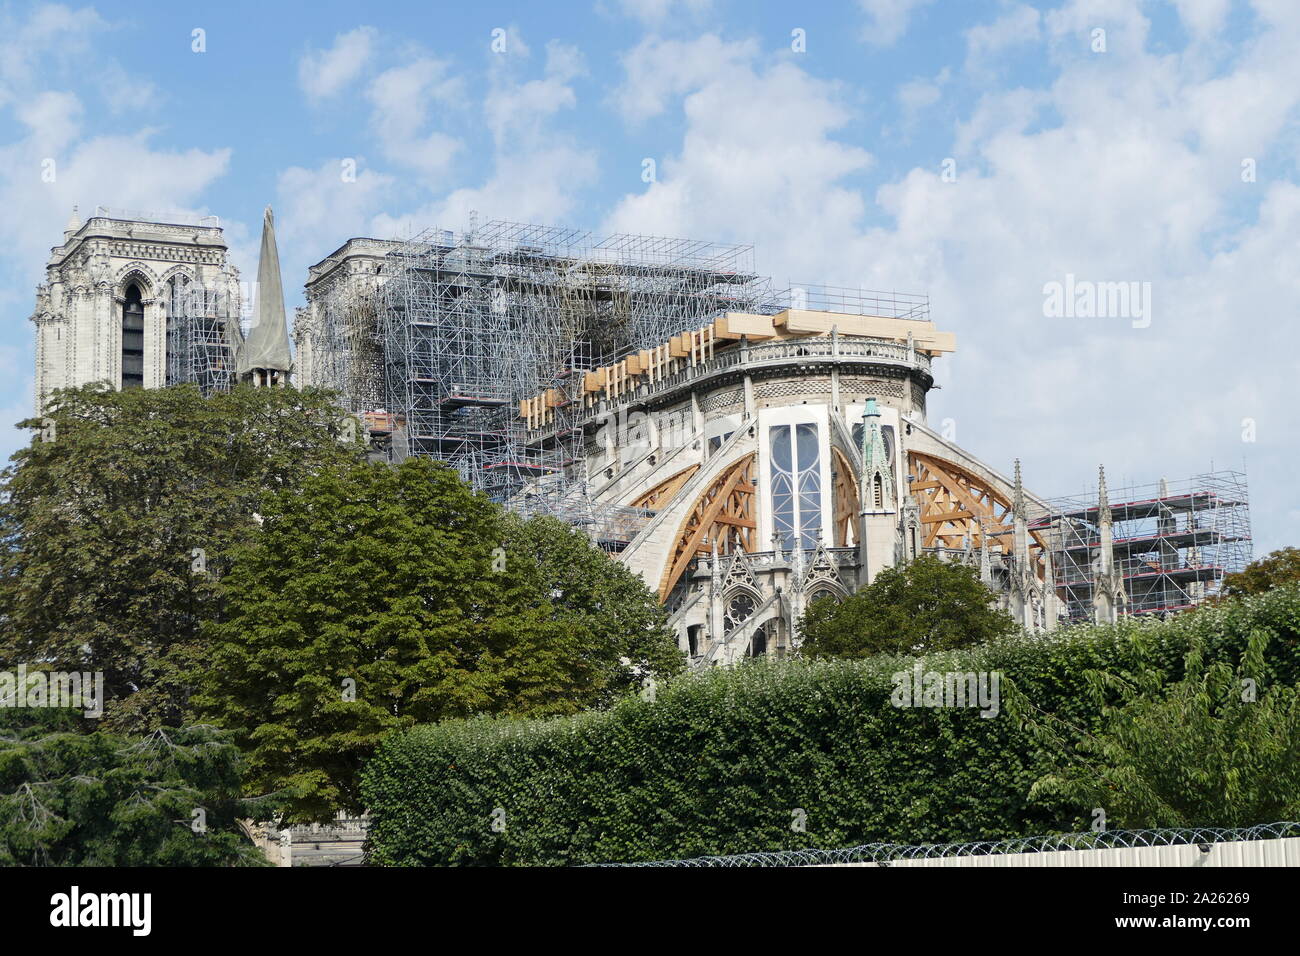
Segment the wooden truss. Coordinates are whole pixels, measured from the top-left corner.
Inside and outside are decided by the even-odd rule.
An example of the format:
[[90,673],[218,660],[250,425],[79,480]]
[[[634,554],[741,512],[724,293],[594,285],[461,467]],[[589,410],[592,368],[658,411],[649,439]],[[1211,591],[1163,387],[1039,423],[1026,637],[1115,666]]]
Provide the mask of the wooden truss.
[[720,554],[731,553],[738,546],[748,553],[753,553],[757,531],[755,474],[756,453],[750,453],[725,469],[693,505],[678,533],[664,575],[660,590],[661,599],[666,600],[689,564],[698,556],[711,554],[715,541]]
[[[919,504],[924,548],[963,549],[969,534],[972,548],[979,550],[986,534],[989,549],[1011,554],[1014,549],[1014,519],[1011,500],[988,483],[956,463],[924,453],[908,452],[908,474],[916,478],[908,486]],[[1044,543],[1038,533],[1030,531],[1030,550],[1033,555],[1043,550]]]
[[848,547],[857,541],[857,526],[856,522],[860,509],[858,486],[853,469],[847,457],[839,448],[832,447],[832,479],[834,516],[833,533],[833,547]]
[[630,503],[631,507],[658,510],[675,497],[686,483],[698,470],[700,465],[694,464],[664,480],[640,496]]

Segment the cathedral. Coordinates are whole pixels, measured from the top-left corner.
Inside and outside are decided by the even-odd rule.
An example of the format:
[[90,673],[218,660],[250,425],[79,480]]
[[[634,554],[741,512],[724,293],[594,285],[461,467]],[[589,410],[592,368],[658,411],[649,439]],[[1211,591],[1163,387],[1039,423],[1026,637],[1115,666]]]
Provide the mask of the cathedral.
[[[973,566],[1019,623],[1031,630],[1053,629],[1067,612],[1058,596],[1047,532],[1048,505],[1023,487],[1018,468],[1010,479],[929,427],[925,409],[937,361],[955,349],[954,337],[924,320],[786,308],[772,315],[732,312],[613,365],[585,373],[583,407],[576,424],[588,437],[580,469],[595,501],[625,504],[647,516],[618,553],[665,601],[684,653],[699,664],[727,664],[747,656],[789,653],[798,646],[797,623],[813,600],[841,600],[874,580],[881,570],[926,553]],[[525,423],[539,436],[553,425],[546,395],[524,402]],[[1115,608],[1101,602],[1096,616],[1112,620]]]
[[683,654],[697,667],[797,651],[800,619],[812,601],[844,601],[884,570],[926,554],[971,566],[1022,628],[1044,632],[1072,620],[1113,621],[1123,614],[1168,614],[1197,604],[1250,558],[1250,528],[1244,474],[1221,472],[1111,495],[1102,470],[1093,495],[1049,501],[1026,488],[1018,460],[1006,475],[931,426],[926,409],[942,361],[956,350],[955,336],[934,326],[926,297],[809,287],[778,290],[751,269],[749,248],[624,234],[598,239],[578,230],[497,221],[456,232],[434,229],[406,241],[353,238],[309,269],[291,351],[273,219],[266,209],[249,331],[241,325],[241,287],[217,221],[159,222],[99,210],[83,223],[74,214],[47,265],[35,308],[38,410],[56,389],[98,381],[119,389],[196,383],[206,394],[238,384],[325,386],[354,417],[379,461],[421,454],[448,462],[475,488],[523,514],[550,514],[580,528],[661,597]]

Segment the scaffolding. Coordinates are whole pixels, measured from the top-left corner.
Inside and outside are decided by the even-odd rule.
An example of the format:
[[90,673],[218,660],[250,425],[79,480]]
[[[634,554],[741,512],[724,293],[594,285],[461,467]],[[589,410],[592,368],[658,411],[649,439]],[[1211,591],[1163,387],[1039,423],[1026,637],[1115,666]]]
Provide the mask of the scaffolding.
[[166,301],[166,384],[196,383],[204,396],[229,390],[234,386],[239,306],[237,298],[212,289],[206,289],[181,275],[170,281]]
[[[1193,607],[1220,590],[1224,576],[1242,570],[1251,559],[1252,550],[1247,483],[1243,472],[1220,470],[1175,482],[1167,481],[1119,488],[1109,491],[1115,573],[1123,580],[1125,600],[1118,609],[1121,614],[1167,614]],[[1087,620],[1093,617],[1093,596],[1101,561],[1101,510],[1095,494],[1052,500],[1050,513],[1032,519],[1030,527],[1046,541],[1052,553],[1055,584],[1070,620]]]
[[312,310],[300,309],[296,323],[311,323],[310,378],[311,384],[335,391],[342,406],[353,413],[384,412],[383,353],[379,322],[379,275],[359,283],[341,277],[313,296]]
[[[446,460],[473,486],[503,501],[528,485],[533,498],[548,497],[550,511],[584,510],[586,497],[558,479],[580,456],[581,433],[576,424],[582,396],[582,372],[607,365],[729,311],[768,309],[773,304],[769,283],[752,272],[752,247],[645,236],[619,235],[599,240],[580,230],[496,221],[458,235],[446,230],[428,230],[388,253],[376,303],[375,339],[381,358],[383,408],[392,415],[410,453]],[[548,395],[548,428],[530,432],[518,417],[519,400],[543,392]],[[373,381],[374,367],[365,386],[350,385],[353,407]],[[599,518],[617,524],[617,515]]]
[[595,544],[611,554],[622,551],[653,518],[656,512],[650,508],[593,502],[585,483],[567,480],[562,474],[549,474],[528,483],[511,501],[512,509],[526,516],[547,516],[554,517],[585,532]]
[[770,303],[763,311],[770,314],[786,309],[808,310],[912,320],[929,320],[930,304],[928,295],[871,290],[806,283],[799,283],[774,293],[770,299]]

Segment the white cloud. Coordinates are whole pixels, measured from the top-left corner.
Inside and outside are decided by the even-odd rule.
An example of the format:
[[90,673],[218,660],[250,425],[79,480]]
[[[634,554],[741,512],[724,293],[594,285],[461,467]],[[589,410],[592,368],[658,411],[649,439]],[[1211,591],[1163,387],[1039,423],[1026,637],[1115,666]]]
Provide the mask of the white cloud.
[[[854,241],[866,205],[862,195],[840,184],[845,177],[868,168],[872,158],[865,150],[835,141],[830,135],[846,123],[850,115],[841,102],[839,89],[784,61],[767,65],[751,42],[725,43],[706,35],[693,43],[663,42],[644,44],[627,59],[627,88],[617,92],[618,100],[643,104],[632,116],[643,114],[646,102],[661,111],[682,88],[679,80],[664,83],[643,101],[651,77],[672,76],[678,63],[697,63],[693,87],[681,101],[687,125],[680,151],[657,158],[658,181],[623,198],[607,221],[608,230],[748,241],[762,237],[764,248],[791,271],[784,277],[804,281],[860,271],[845,262],[840,243]],[[794,224],[814,222],[817,228],[802,228]]]
[[914,127],[920,114],[939,101],[944,87],[948,84],[951,78],[951,69],[945,66],[933,79],[921,78],[908,81],[898,88],[897,94],[904,133],[910,133]]
[[585,73],[581,55],[576,47],[552,41],[547,47],[547,61],[543,78],[519,83],[504,82],[494,87],[486,97],[484,108],[487,119],[499,146],[504,145],[507,137],[518,136],[525,127],[535,133],[559,110],[573,108],[578,100],[570,82]]
[[347,32],[338,34],[329,50],[309,51],[299,59],[299,86],[311,101],[320,100],[333,96],[357,80],[371,58],[377,34],[374,27],[362,26]]
[[967,47],[967,67],[983,66],[998,55],[1016,46],[1038,41],[1040,34],[1041,17],[1037,9],[1018,3],[993,23],[980,24],[970,28],[965,32]]
[[18,20],[8,10],[0,11],[0,108],[29,92],[37,81],[37,67],[47,76],[74,66],[84,66],[88,57],[92,54],[91,38],[107,26],[94,8],[73,9],[60,4],[44,4],[28,10],[26,19]]
[[371,123],[385,156],[392,161],[432,177],[445,173],[462,144],[454,137],[439,130],[427,130],[431,106],[457,104],[463,97],[461,80],[450,73],[450,63],[431,57],[421,57],[409,63],[388,69],[374,79],[366,93],[372,107]]
[[64,139],[70,136],[65,113],[55,113],[50,127],[36,130],[27,138],[0,148],[0,204],[7,210],[6,225],[1,234],[11,255],[20,260],[22,271],[34,280],[40,277],[39,265],[51,245],[60,240],[71,206],[79,204],[84,214],[96,205],[144,211],[202,211],[200,199],[207,187],[227,171],[231,152],[228,148],[212,150],[158,150],[149,143],[156,133],[146,129],[133,134],[82,138],[55,152],[55,182],[40,182],[41,163],[47,154],[48,138]]
[[933,0],[858,0],[858,5],[867,16],[867,22],[863,32],[864,39],[871,45],[882,47],[891,45],[903,36],[916,12],[929,4]]
[[718,35],[709,33],[692,40],[665,39],[651,35],[621,57],[626,77],[613,93],[613,102],[625,119],[634,122],[651,118],[663,113],[670,99],[731,73],[743,74],[749,70],[749,64],[760,50],[754,40],[725,42]]
[[80,100],[74,93],[45,91],[25,100],[14,107],[15,116],[28,130],[27,142],[32,152],[41,154],[42,158],[62,152],[77,136],[84,111]]
[[623,14],[638,20],[644,24],[654,26],[662,26],[671,18],[694,18],[711,10],[713,6],[712,0],[618,0],[618,6]]
[[328,251],[318,246],[320,242],[341,244],[346,238],[367,235],[375,211],[383,202],[395,182],[394,177],[366,168],[363,159],[348,157],[328,160],[316,168],[291,167],[281,172],[277,181],[277,234],[286,240],[286,247],[300,244],[314,248],[312,255],[316,261]]
[[[936,323],[958,333],[959,353],[939,363],[930,420],[956,419],[958,441],[1000,469],[1021,456],[1031,488],[1045,495],[1086,489],[1102,461],[1115,482],[1193,474],[1250,460],[1258,550],[1279,546],[1300,530],[1286,519],[1300,433],[1293,384],[1270,357],[1300,352],[1300,325],[1293,320],[1300,282],[1292,265],[1300,234],[1300,184],[1273,181],[1297,155],[1295,124],[1300,107],[1300,59],[1293,56],[1300,16],[1287,20],[1283,6],[1268,8],[1278,24],[1247,41],[1227,69],[1209,69],[1197,43],[1180,54],[1147,49],[1150,25],[1137,1],[1070,2],[1046,16],[1050,80],[1030,88],[988,92],[952,129],[957,182],[944,182],[937,164],[925,164],[865,195],[854,183],[870,162],[866,152],[841,140],[851,110],[835,88],[790,63],[771,65],[734,43],[684,83],[666,79],[621,93],[630,116],[679,108],[685,128],[679,145],[660,164],[660,183],[628,192],[609,219],[610,229],[754,242],[760,271],[800,280],[931,293]],[[1043,313],[1043,285],[1069,273],[1083,280],[1151,282],[1154,312],[1150,328],[1134,328],[1131,319],[1047,319]],[[971,30],[967,40],[982,53],[1031,36],[1031,15],[1011,13],[1018,23]],[[644,43],[626,60],[629,77],[653,77],[675,59]],[[1261,183],[1241,182],[1241,156],[1260,156]],[[1088,38],[1095,26],[1107,29],[1107,54],[1092,54]],[[920,84],[898,94],[923,107],[934,93]],[[1259,442],[1241,442],[1241,419],[1258,420]]]
[[1231,9],[1231,0],[1172,0],[1184,25],[1195,40],[1203,40],[1214,36],[1222,28]]
[[485,219],[496,218],[551,223],[571,218],[578,196],[595,181],[597,170],[596,154],[557,125],[556,116],[578,105],[573,82],[586,73],[583,58],[576,47],[555,41],[546,44],[546,58],[539,78],[527,76],[528,58],[518,53],[518,47],[527,48],[519,36],[509,46],[517,55],[505,57],[494,56],[490,59],[489,90],[482,102],[482,118],[494,137],[490,171],[481,183],[461,187],[406,211],[376,215],[373,224],[379,235],[405,235],[435,225],[459,226],[467,222],[471,209]]

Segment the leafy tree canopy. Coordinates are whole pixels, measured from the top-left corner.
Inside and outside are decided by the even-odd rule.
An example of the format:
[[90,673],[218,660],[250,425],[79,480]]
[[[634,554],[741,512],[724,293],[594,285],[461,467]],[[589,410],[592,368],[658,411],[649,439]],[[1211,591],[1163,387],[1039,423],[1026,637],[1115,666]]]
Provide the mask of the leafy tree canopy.
[[1284,584],[1300,582],[1300,549],[1286,546],[1247,565],[1242,571],[1229,574],[1224,577],[1221,598],[1228,598],[1262,593]]
[[1009,614],[992,606],[993,597],[973,568],[924,554],[911,562],[883,569],[869,585],[838,604],[826,598],[809,607],[799,625],[802,653],[814,657],[860,658],[878,654],[921,654],[981,644],[1017,629]]
[[1103,708],[1104,727],[1093,735],[1065,727],[1054,717],[1039,714],[1033,726],[1039,738],[1060,757],[1060,769],[1040,779],[1031,790],[1031,797],[1056,794],[1105,811],[1108,826],[1123,828],[1180,827],[1237,827],[1294,819],[1300,811],[1300,694],[1295,686],[1265,684],[1264,652],[1270,638],[1263,629],[1253,632],[1237,669],[1223,661],[1207,663],[1203,642],[1195,643],[1185,659],[1185,676],[1178,683],[1162,686],[1162,675],[1147,671],[1132,679],[1094,669],[1085,672],[1092,699]]
[[221,724],[236,730],[249,758],[251,785],[262,791],[283,791],[290,800],[291,820],[326,819],[338,809],[362,810],[356,784],[361,766],[382,738],[395,728],[471,714],[557,715],[607,703],[643,676],[664,677],[683,667],[654,595],[632,574],[592,546],[580,533],[555,520],[515,518],[468,488],[448,466],[413,458],[397,468],[362,464],[342,472],[322,472],[268,500],[256,540],[240,551],[222,585],[228,615],[208,629],[210,664],[201,703]]
[[34,432],[32,444],[16,453],[0,480],[0,660],[45,663],[57,669],[104,672],[108,706],[105,726],[120,731],[144,732],[185,722],[188,669],[203,655],[197,643],[201,623],[219,615],[218,579],[236,546],[251,536],[266,491],[296,488],[307,474],[354,460],[362,448],[340,442],[346,426],[327,393],[315,390],[241,388],[205,399],[194,386],[116,391],[101,384],[57,392],[44,418],[20,423]]

